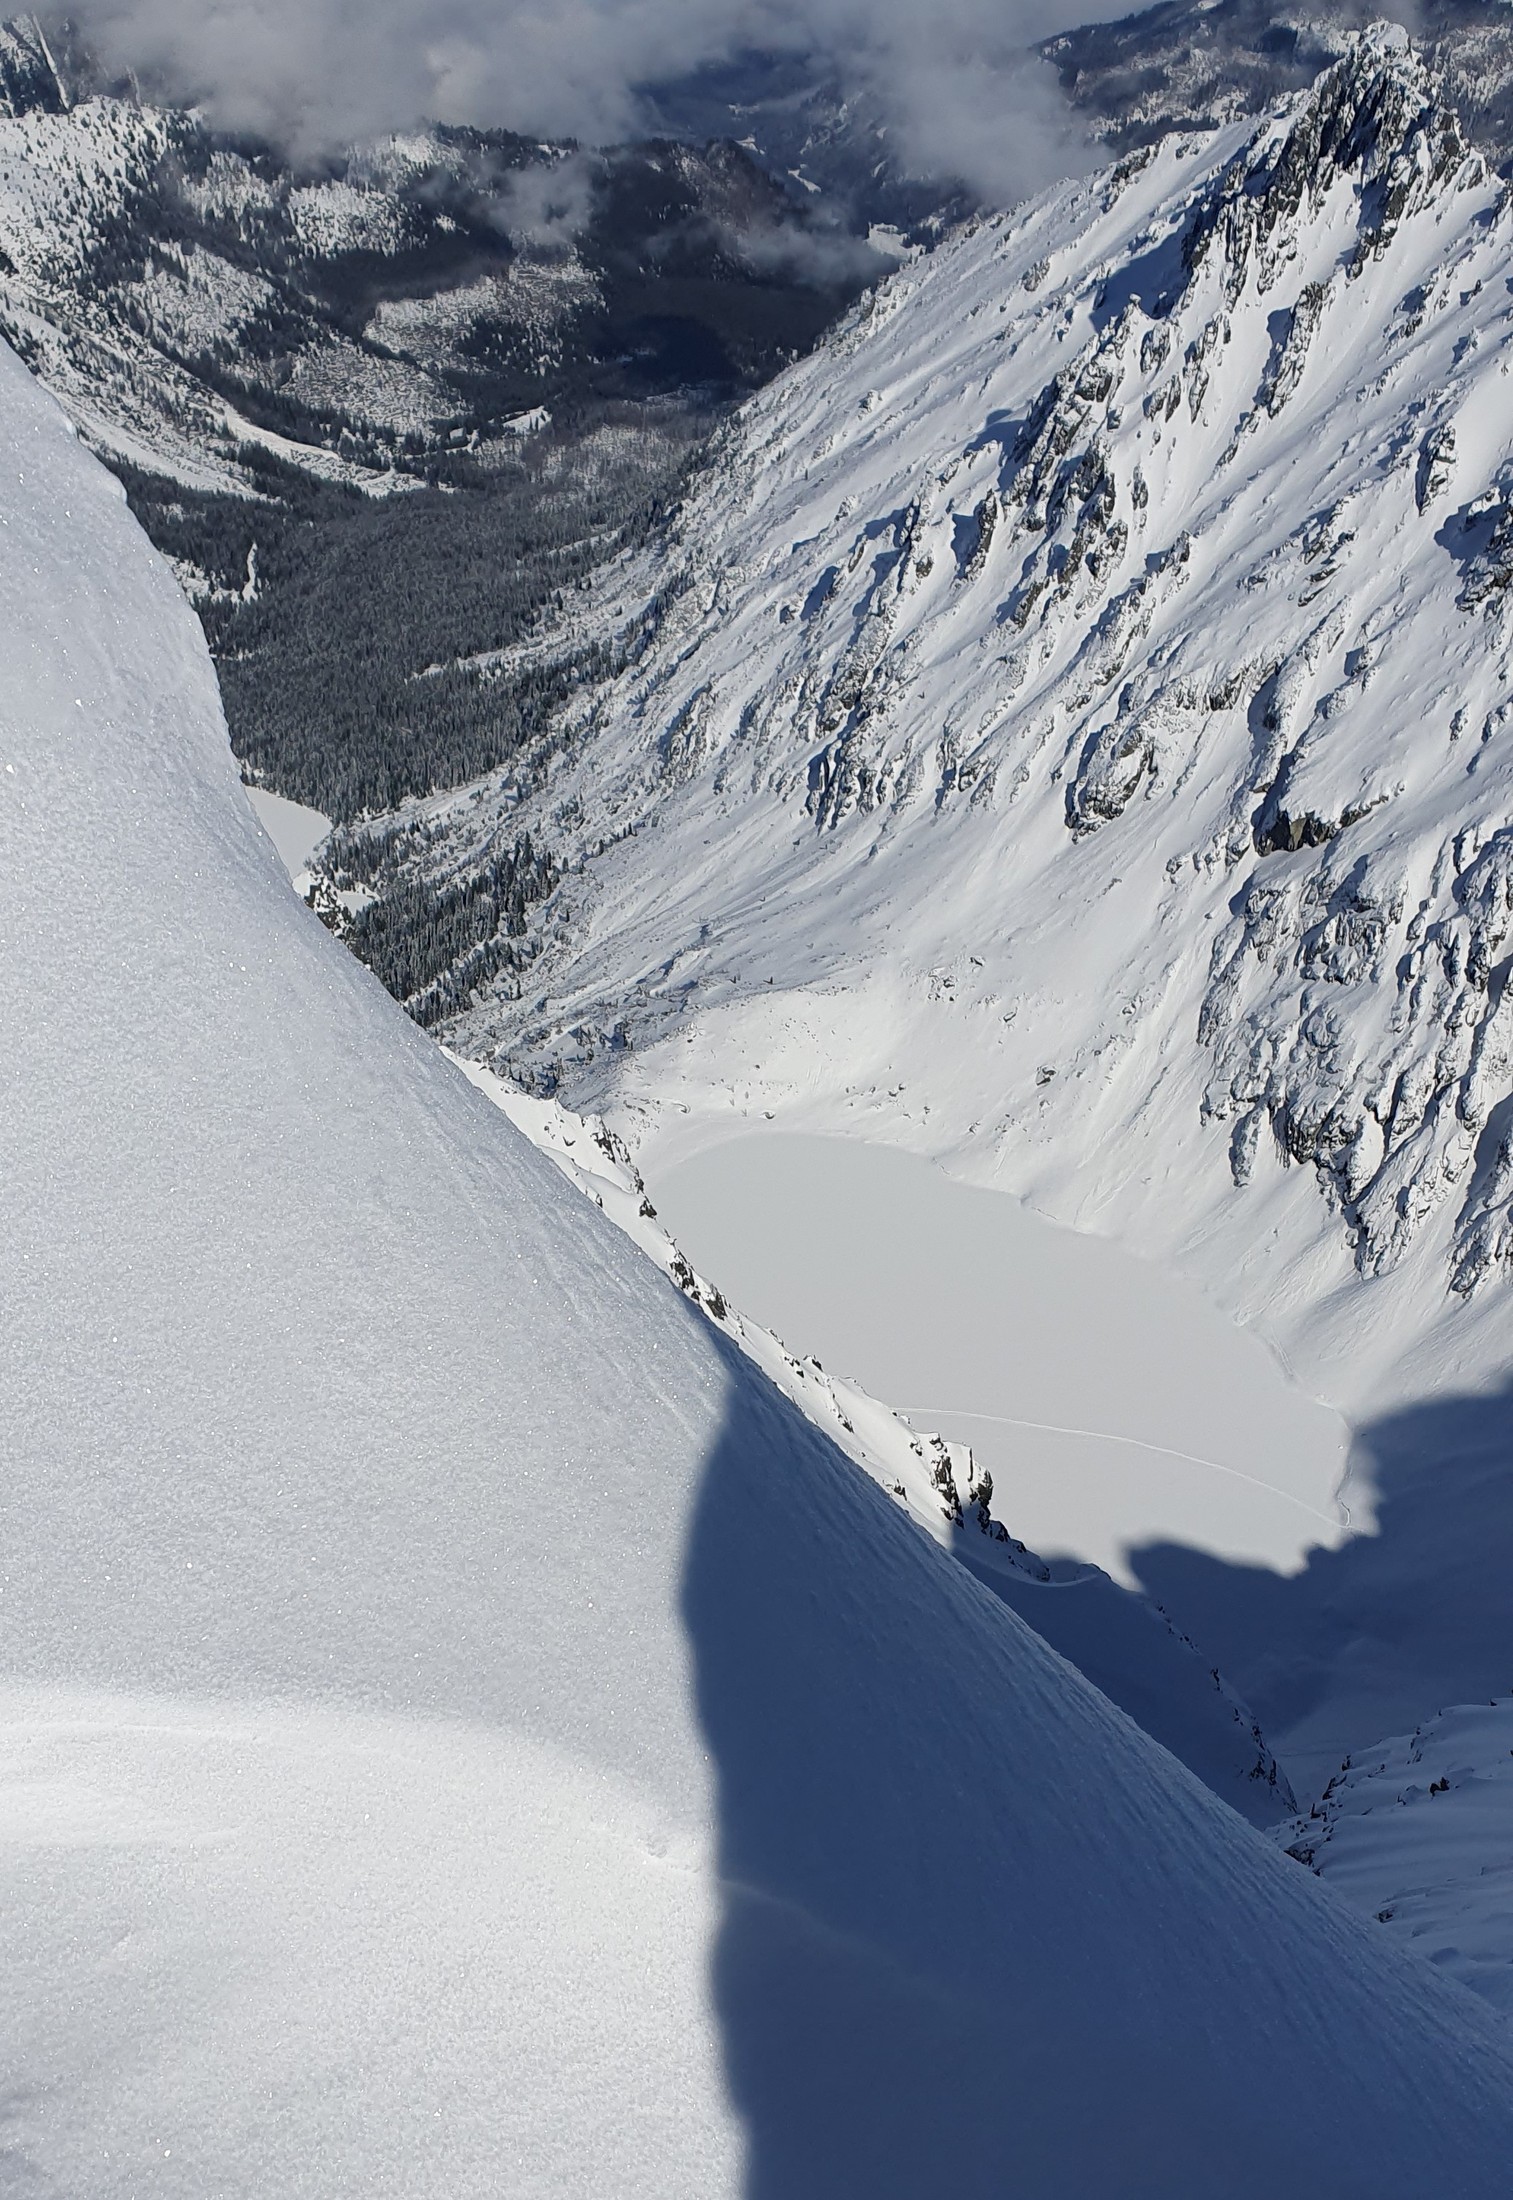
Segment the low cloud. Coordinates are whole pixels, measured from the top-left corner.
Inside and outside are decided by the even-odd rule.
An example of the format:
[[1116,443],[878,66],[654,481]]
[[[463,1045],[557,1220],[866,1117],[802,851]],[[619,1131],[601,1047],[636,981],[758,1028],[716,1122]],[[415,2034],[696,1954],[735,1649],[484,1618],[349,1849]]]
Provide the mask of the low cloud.
[[529,247],[539,251],[558,252],[569,249],[590,225],[600,176],[598,166],[589,155],[575,153],[555,162],[507,172],[493,186],[486,201],[487,216],[518,248]]
[[759,274],[783,278],[823,289],[840,288],[877,280],[895,264],[894,258],[871,248],[863,239],[839,228],[774,220],[726,230],[720,240],[731,255]]
[[430,119],[604,145],[646,127],[638,89],[751,51],[806,52],[883,117],[912,173],[962,182],[985,199],[1003,202],[1085,162],[1085,149],[1051,72],[1027,55],[1032,42],[1089,15],[1081,0],[767,0],[74,0],[67,12],[108,66],[202,107],[221,127],[258,133],[311,155]]

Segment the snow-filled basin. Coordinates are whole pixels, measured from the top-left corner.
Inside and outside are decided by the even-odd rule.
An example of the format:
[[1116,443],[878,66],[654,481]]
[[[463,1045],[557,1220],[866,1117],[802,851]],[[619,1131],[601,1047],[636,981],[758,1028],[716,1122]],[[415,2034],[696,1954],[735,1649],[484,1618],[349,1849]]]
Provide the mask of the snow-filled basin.
[[969,1443],[995,1476],[994,1511],[1033,1549],[1092,1560],[1129,1582],[1128,1551],[1169,1540],[1294,1572],[1311,1546],[1340,1542],[1345,1523],[1334,1497],[1345,1470],[1349,1431],[1336,1413],[1302,1393],[1261,1338],[1238,1327],[1194,1287],[1130,1255],[1109,1240],[1064,1229],[1004,1194],[957,1184],[929,1161],[881,1146],[809,1135],[756,1132],[650,1169],[650,1196],[689,1258],[745,1312],[929,1429]]
[[259,821],[272,840],[280,858],[292,880],[297,880],[305,870],[310,857],[331,831],[331,820],[316,810],[261,788],[244,785],[244,791]]

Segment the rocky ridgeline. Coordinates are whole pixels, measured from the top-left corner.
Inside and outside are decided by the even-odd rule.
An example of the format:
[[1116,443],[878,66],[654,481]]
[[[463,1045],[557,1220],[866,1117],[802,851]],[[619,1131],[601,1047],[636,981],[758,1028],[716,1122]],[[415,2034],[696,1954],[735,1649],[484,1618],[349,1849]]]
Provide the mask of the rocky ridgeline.
[[[1152,142],[1173,130],[1210,126],[1266,111],[1340,59],[1354,34],[1379,11],[1366,0],[1311,0],[1305,13],[1261,0],[1167,0],[1164,4],[1112,23],[1093,22],[1043,41],[1039,50],[1056,70],[1067,97],[1111,148],[1120,152]],[[1496,0],[1420,0],[1413,12],[1414,36],[1473,142],[1505,173],[1513,152],[1513,44],[1505,8]]]

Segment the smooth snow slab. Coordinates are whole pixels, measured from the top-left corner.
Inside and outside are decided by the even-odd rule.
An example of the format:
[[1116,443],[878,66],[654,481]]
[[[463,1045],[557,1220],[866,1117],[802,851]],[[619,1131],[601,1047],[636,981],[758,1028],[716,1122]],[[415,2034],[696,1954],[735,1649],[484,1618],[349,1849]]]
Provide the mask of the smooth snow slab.
[[0,1102],[7,1201],[0,1253],[0,2010],[6,2058],[3,2185],[74,2200],[354,2200],[837,2200],[1269,2195],[1305,2178],[1343,2200],[1442,2190],[1494,2200],[1513,2154],[1513,2044],[1489,2011],[1349,1912],[1124,1719],[797,1413],[420,1033],[295,898],[239,792],[199,627],[110,483],[14,361],[0,357],[0,650],[8,669],[0,743]]
[[8,1909],[0,2013],[10,2069],[67,2076],[9,2114],[11,2156],[0,2150],[0,2189],[76,2193],[359,2195],[589,2193],[614,2163],[613,2190],[689,2189],[701,2171],[713,2192],[739,2189],[741,2142],[732,2115],[709,2117],[723,2096],[717,2038],[702,2014],[707,1947],[719,1924],[715,1880],[643,1793],[511,1731],[344,1711],[0,1691],[0,1879]]
[[312,854],[330,833],[332,821],[313,808],[290,800],[265,789],[244,785],[244,791],[259,821],[271,839],[291,880],[296,879],[305,869]]
[[698,1267],[783,1340],[907,1412],[916,1425],[968,1443],[993,1475],[997,1512],[1043,1555],[1069,1554],[1098,1564],[1134,1586],[1126,1553],[1160,1539],[1293,1572],[1311,1547],[1338,1543],[1344,1524],[1335,1497],[1345,1471],[1349,1433],[1340,1417],[1296,1388],[1266,1344],[1231,1321],[1194,1287],[1100,1238],[1069,1231],[1008,1196],[959,1184],[921,1157],[844,1139],[760,1133],[716,1144],[661,1169],[655,1142],[641,1157],[661,1216]]

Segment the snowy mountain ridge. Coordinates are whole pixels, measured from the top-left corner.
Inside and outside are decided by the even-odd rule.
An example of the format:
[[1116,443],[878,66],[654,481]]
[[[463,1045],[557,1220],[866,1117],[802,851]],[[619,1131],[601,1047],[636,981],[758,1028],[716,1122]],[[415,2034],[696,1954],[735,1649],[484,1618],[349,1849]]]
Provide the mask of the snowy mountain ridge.
[[203,637],[109,480],[15,361],[0,355],[0,621],[11,671],[0,768],[3,1097],[10,1214],[0,1239],[4,1596],[0,1609],[0,2005],[10,2073],[2,2159],[10,2182],[93,2200],[303,2191],[314,2200],[624,2194],[628,2200],[829,2200],[860,2178],[882,2200],[938,2189],[1039,2200],[1217,2190],[1259,2200],[1292,2164],[1342,2195],[1502,2192],[1513,2135],[1507,2029],[1456,1984],[1402,1953],[1241,1822],[920,1533],[475,1092],[296,902],[240,797]]
[[[540,959],[444,1025],[453,1044],[635,1124],[674,1095],[712,1123],[755,1112],[891,1137],[1190,1266],[1311,1369],[1356,1318],[1356,1276],[1384,1279],[1361,1387],[1435,1331],[1440,1359],[1502,1365],[1486,1319],[1453,1308],[1507,1268],[1513,1149],[1504,1144],[1513,1036],[1502,983],[1513,871],[1507,378],[1513,206],[1444,110],[1402,33],[1378,29],[1268,122],[1164,143],[960,236],[899,272],[820,352],[747,404],[654,569],[594,599],[636,635],[630,669],[565,717],[531,763],[409,813],[429,878],[460,877],[498,837],[528,828],[569,873],[534,927]],[[837,1033],[831,1076],[796,1036],[815,1012]]]
[[[1257,0],[1163,0],[1159,4],[1115,22],[1092,22],[1042,41],[1039,50],[1057,70],[1064,92],[1115,152],[1127,152],[1175,128],[1209,127],[1265,111],[1290,92],[1303,88],[1348,50],[1350,36],[1373,18],[1368,0],[1313,0],[1303,9]],[[1513,145],[1513,50],[1502,0],[1420,0],[1411,20],[1414,39],[1473,142],[1506,174]]]

